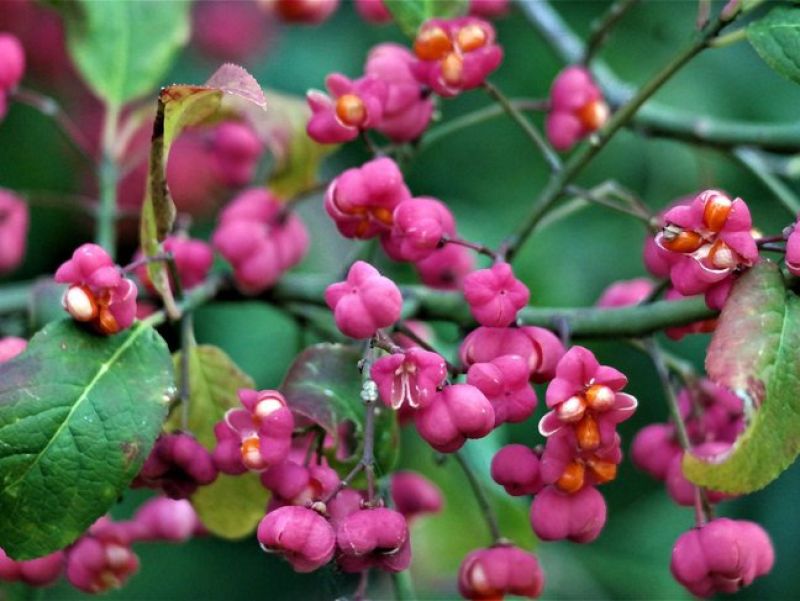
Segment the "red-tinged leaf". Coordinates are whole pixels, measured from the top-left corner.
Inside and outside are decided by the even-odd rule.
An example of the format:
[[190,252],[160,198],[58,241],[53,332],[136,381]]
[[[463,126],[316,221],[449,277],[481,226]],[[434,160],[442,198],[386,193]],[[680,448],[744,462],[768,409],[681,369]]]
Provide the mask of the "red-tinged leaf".
[[728,388],[757,405],[763,400],[766,393],[766,377],[775,361],[785,313],[785,288],[778,266],[771,262],[763,262],[746,273],[737,283],[720,317],[706,357],[706,370],[709,377],[719,384]]
[[800,299],[786,290],[780,271],[774,263],[764,262],[749,271],[736,283],[722,313],[708,353],[707,370],[711,378],[736,392],[752,410],[747,428],[728,453],[706,461],[688,453],[684,458],[683,470],[689,480],[707,488],[735,494],[744,494],[763,488],[793,463],[800,451],[800,306]]
[[[361,356],[360,352],[355,348],[338,344],[323,343],[308,347],[295,359],[284,380],[281,389],[294,413],[323,428],[332,439],[340,443],[341,429],[347,429],[348,423],[352,425],[352,438],[359,444],[342,460],[340,450],[335,448],[329,456],[332,466],[345,474],[360,457],[364,428],[364,406],[360,396],[362,381],[358,366]],[[375,445],[376,460],[382,472],[390,470],[396,461],[398,453],[398,431],[394,412],[379,404],[376,410]]]
[[[226,99],[253,104],[263,111],[266,107],[266,101],[262,90],[254,78],[242,68],[231,64],[225,64],[215,72],[205,85],[175,84],[162,89],[158,101],[158,110],[154,124],[145,201],[142,208],[140,228],[140,242],[143,253],[150,257],[158,255],[161,251],[161,244],[172,229],[176,211],[166,183],[166,168],[172,143],[185,128],[213,121],[230,108],[226,106]],[[148,265],[149,277],[161,296],[169,313],[174,318],[178,313],[171,291],[167,271],[163,262],[157,261]]]

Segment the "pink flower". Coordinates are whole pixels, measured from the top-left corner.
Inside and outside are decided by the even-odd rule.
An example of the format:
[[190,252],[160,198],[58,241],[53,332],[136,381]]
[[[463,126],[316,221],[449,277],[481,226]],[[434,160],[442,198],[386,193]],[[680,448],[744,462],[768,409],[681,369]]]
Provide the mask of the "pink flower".
[[567,539],[579,543],[590,543],[598,537],[606,522],[606,504],[602,495],[592,486],[585,487],[575,494],[565,494],[553,486],[548,486],[536,495],[531,507],[530,517],[533,530],[541,540],[550,541]]
[[123,277],[120,269],[100,246],[86,243],[75,250],[71,259],[62,264],[55,273],[55,282],[70,284],[62,299],[63,306],[76,321],[89,323],[99,332],[105,334],[113,334],[129,327],[135,319],[137,290],[136,285],[130,280]]
[[545,126],[547,136],[554,148],[561,151],[567,150],[579,141],[600,128],[608,119],[609,109],[603,98],[601,91],[595,84],[589,71],[582,66],[569,66],[560,72],[554,81],[550,93],[550,111],[546,119]]
[[404,182],[403,175],[395,162],[391,158],[382,157],[368,162],[360,167],[347,170],[341,174],[331,183],[326,192],[324,202],[324,208],[334,221],[339,232],[347,238],[367,239],[391,230],[393,223],[393,212],[399,204],[411,198],[410,193]]
[[7,556],[5,552],[0,547],[0,580],[7,582],[14,582],[20,579],[19,563]]
[[262,143],[251,127],[243,123],[228,120],[215,128],[212,141],[214,152],[215,165],[218,179],[226,186],[235,187],[247,185],[252,181],[260,158],[264,150]]
[[374,267],[362,261],[358,261],[350,267],[346,281],[332,284],[325,291],[325,301],[333,312],[337,326],[345,335],[358,339],[366,339],[374,335],[378,329],[390,326],[399,319],[402,307],[402,297],[399,289],[391,280],[381,275]]
[[693,389],[685,388],[678,395],[679,406],[693,444],[701,444],[705,442],[720,442],[734,443],[745,427],[743,400],[731,391],[704,378],[700,380]]
[[257,537],[263,549],[280,553],[292,566],[296,572],[304,573],[311,572],[328,563],[333,557],[336,541],[334,530],[327,520],[313,510],[298,506],[286,506],[267,513],[258,526]]
[[509,0],[469,0],[469,14],[475,16],[486,18],[495,18],[503,15],[508,12],[509,4]]
[[617,424],[631,417],[637,406],[637,401],[633,396],[619,392],[627,383],[627,378],[620,372],[612,367],[600,365],[590,350],[575,345],[561,358],[556,369],[556,376],[548,386],[546,394],[547,405],[551,410],[540,420],[539,429],[542,436],[550,436],[567,426],[575,429],[579,444],[585,451],[608,445],[613,441]]
[[481,327],[477,328],[467,335],[461,345],[459,354],[462,362],[468,366],[477,363],[490,362],[503,355],[518,355],[526,359],[530,372],[531,381],[542,383],[550,380],[554,377],[557,364],[566,352],[558,337],[548,330],[533,326],[518,328],[503,328]]
[[540,463],[540,476],[543,484],[553,484],[562,492],[573,495],[589,484],[593,486],[604,484],[615,479],[617,474],[617,465],[623,460],[619,436],[615,434],[612,440],[606,445],[588,449],[582,447],[579,437],[580,427],[575,432],[569,429],[563,429],[548,438]]
[[353,513],[362,509],[366,500],[366,496],[363,492],[350,488],[346,488],[339,491],[333,499],[327,503],[327,510],[330,523],[335,530],[342,521]]
[[431,19],[422,25],[414,43],[414,52],[419,60],[414,66],[414,72],[419,81],[425,84],[441,96],[446,97],[456,96],[463,91],[475,88],[483,84],[487,77],[500,66],[503,56],[502,48],[495,43],[495,31],[491,24],[481,19],[472,17],[463,17],[449,20]]
[[381,243],[388,256],[394,260],[416,262],[429,257],[437,248],[445,235],[454,236],[456,231],[453,215],[443,203],[433,198],[419,197],[403,201],[393,211],[393,228],[389,233],[382,236]]
[[655,237],[648,235],[645,240],[643,248],[643,262],[647,271],[657,278],[668,278],[671,266],[678,259],[674,254],[659,247],[655,241]]
[[223,211],[213,237],[213,245],[234,268],[234,277],[239,288],[247,294],[257,294],[273,286],[285,271],[298,264],[306,254],[309,244],[308,234],[304,224],[296,214],[285,211],[276,197],[264,188],[250,188],[239,194]]
[[[202,283],[206,278],[213,263],[213,251],[210,245],[202,240],[189,238],[184,235],[173,235],[167,237],[163,244],[164,251],[173,255],[180,279],[181,287],[186,290],[193,288]],[[152,289],[152,284],[149,278],[146,264],[136,269],[136,274],[139,279],[148,289]],[[144,255],[139,251],[133,260],[140,259]]]
[[698,195],[690,204],[673,207],[663,216],[666,224],[656,238],[656,244],[663,249],[677,255],[670,267],[670,278],[677,291],[685,295],[705,293],[707,302],[712,308],[720,308],[727,296],[734,272],[752,266],[758,259],[758,250],[752,234],[752,223],[748,207],[742,199],[733,200],[717,190],[708,190]]
[[132,542],[153,542],[157,541],[184,542],[200,531],[202,527],[195,511],[190,502],[185,499],[173,499],[165,497],[152,497],[140,506],[131,521],[120,523],[124,528]]
[[17,86],[22,78],[25,71],[25,53],[22,44],[18,38],[12,34],[8,33],[0,33],[0,95],[3,95]]
[[396,410],[405,405],[415,409],[429,405],[435,397],[439,388],[443,385],[447,376],[446,362],[438,354],[415,347],[402,352],[383,357],[374,363],[371,370],[371,377],[376,383],[382,399],[386,405]]
[[289,23],[318,24],[329,18],[339,5],[339,0],[273,0],[274,9],[281,19]]
[[[20,198],[11,192],[0,188],[0,238],[2,242],[0,246],[0,275],[14,270],[22,263],[25,254],[29,220],[29,213],[27,204]],[[0,77],[2,73],[2,63],[0,59]],[[0,33],[0,44],[4,36]],[[0,118],[2,118],[2,110],[0,110]],[[0,90],[0,98],[3,94]]]
[[544,575],[535,556],[517,547],[505,544],[485,549],[477,549],[469,553],[463,561],[459,569],[458,582],[459,591],[464,598],[474,600],[502,599],[507,595],[535,598],[541,594],[544,584]]
[[631,448],[631,459],[635,465],[653,477],[659,480],[665,480],[671,463],[674,457],[683,454],[677,441],[673,424],[649,424],[637,433],[633,440]]
[[519,496],[538,493],[544,485],[541,481],[540,474],[540,458],[533,450],[523,444],[511,444],[502,448],[494,455],[491,465],[491,475],[493,480],[504,487],[508,495]]
[[504,262],[497,262],[490,268],[476,271],[468,275],[464,280],[464,296],[469,304],[472,314],[481,325],[493,327],[505,327],[514,322],[518,311],[527,305],[530,297],[529,289],[514,276],[511,266]]
[[[413,66],[416,60],[413,54],[404,47],[396,44],[387,43],[376,46],[369,53],[365,67],[365,74],[379,78],[386,84],[386,97],[381,122],[374,127],[394,142],[403,142],[417,139],[426,129],[430,121],[434,107],[433,102],[423,91],[413,72]],[[363,15],[363,7],[369,6],[378,7],[388,15],[381,1],[362,0],[355,5]]]
[[408,568],[411,558],[411,551],[408,527],[405,517],[398,512],[385,508],[372,508],[355,511],[345,518],[337,525],[336,532],[337,546],[339,550],[338,564],[344,572],[360,572],[369,568],[376,568],[390,572],[398,572]]
[[470,366],[467,375],[467,383],[479,389],[492,404],[495,415],[495,427],[507,422],[516,423],[523,421],[531,416],[536,407],[537,399],[536,393],[529,383],[529,366],[525,358],[519,355],[504,355],[485,363],[476,363]]
[[303,506],[312,502],[321,500],[336,489],[340,482],[340,478],[336,472],[326,464],[304,466],[292,461],[286,461],[269,468],[261,474],[261,481],[264,486],[273,493],[268,510],[270,511],[285,505],[298,505]]
[[179,434],[162,434],[158,439],[136,478],[132,484],[132,488],[143,487],[162,489],[167,496],[173,499],[182,499],[190,497],[201,486],[210,484],[216,479],[218,471],[208,451],[189,434],[177,433]]
[[447,290],[457,290],[462,288],[465,276],[474,270],[474,260],[473,253],[465,247],[453,244],[448,244],[443,247],[434,251],[424,259],[416,262],[415,266],[421,279],[424,284],[433,288]]
[[387,97],[387,84],[381,79],[370,74],[356,80],[351,80],[341,74],[335,73],[326,77],[326,86],[333,97],[316,90],[310,90],[307,94],[307,101],[312,113],[307,126],[307,133],[314,140],[323,144],[332,144],[350,141],[356,138],[362,131],[380,126],[383,116],[383,110]]
[[379,24],[386,23],[392,21],[392,16],[385,4],[385,0],[355,0],[355,7],[360,16],[367,22]]
[[0,581],[12,582],[20,581],[30,586],[37,587],[48,586],[59,578],[64,569],[65,557],[64,551],[60,550],[36,559],[21,561],[15,561],[8,557],[0,547]]
[[390,491],[392,502],[397,511],[408,520],[424,514],[441,512],[443,504],[442,493],[438,486],[420,474],[410,471],[397,471],[391,477]]
[[214,426],[218,442],[213,454],[214,461],[220,471],[232,474],[242,473],[246,468],[255,471],[262,471],[285,460],[291,448],[291,438],[294,427],[294,418],[283,397],[278,391],[270,390],[259,391],[248,389],[242,389],[237,392],[244,408],[227,410],[225,421]]
[[[745,428],[743,401],[730,391],[706,379],[700,379],[693,387],[682,389],[678,395],[678,404],[691,444],[696,445],[693,449],[702,456],[713,456],[725,453]],[[646,425],[634,438],[631,450],[632,459],[637,466],[659,480],[672,479],[672,496],[680,503],[691,495],[693,500],[693,489],[681,474],[680,465],[683,453],[678,443],[675,427],[670,423]]]
[[754,579],[770,572],[774,563],[774,552],[768,535],[756,523],[718,518],[682,534],[677,540],[673,549],[670,570],[677,581],[695,595],[702,597],[709,597],[716,593],[733,593],[752,583]]
[[655,286],[651,279],[643,278],[637,278],[635,279],[615,282],[605,289],[598,300],[596,306],[604,308],[628,306],[638,304],[648,298],[653,291]]
[[418,410],[415,417],[415,423],[420,436],[435,449],[444,453],[454,452],[464,445],[467,438],[483,438],[493,429],[495,420],[494,411],[491,404],[478,389],[467,384],[455,384],[445,387],[427,407]]
[[27,341],[26,339],[10,336],[0,338],[0,364],[10,360],[24,352],[27,346]]
[[106,518],[101,518],[68,550],[66,564],[66,578],[75,588],[93,594],[102,593],[114,588],[120,588],[128,578],[139,569],[139,560],[130,547],[130,543],[120,525],[112,523]]
[[269,45],[277,37],[272,19],[254,2],[241,2],[231,3],[226,0],[208,0],[192,5],[192,47],[198,49],[204,56],[220,62],[233,62],[237,64],[252,64],[254,59],[262,59],[265,55]]

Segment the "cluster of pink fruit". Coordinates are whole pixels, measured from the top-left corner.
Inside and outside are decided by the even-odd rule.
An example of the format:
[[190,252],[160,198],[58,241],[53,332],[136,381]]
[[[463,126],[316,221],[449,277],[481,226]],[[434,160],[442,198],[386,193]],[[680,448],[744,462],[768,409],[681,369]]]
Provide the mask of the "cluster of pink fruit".
[[295,419],[284,398],[278,391],[240,390],[239,397],[243,407],[229,410],[224,420],[215,426],[217,445],[211,454],[187,434],[162,435],[134,484],[160,489],[173,498],[188,498],[200,486],[212,483],[219,472],[235,475],[251,472],[259,473],[262,485],[272,493],[265,515],[258,528],[258,539],[265,550],[281,553],[299,573],[312,571],[330,562],[335,556],[340,569],[347,572],[361,572],[373,567],[393,572],[407,569],[412,558],[407,520],[423,514],[439,511],[442,505],[441,494],[436,486],[420,475],[412,472],[397,472],[392,475],[390,492],[394,509],[386,508],[367,491],[344,487],[339,475],[317,451],[317,437],[295,432]]
[[[412,194],[397,163],[386,156],[340,173],[327,188],[322,205],[341,235],[355,240],[377,239],[390,260],[412,264],[426,286],[460,291],[478,326],[460,342],[459,365],[453,366],[420,335],[414,340],[392,331],[401,320],[404,298],[399,286],[366,261],[355,261],[344,280],[330,285],[323,296],[341,333],[383,351],[366,372],[386,410],[395,410],[438,453],[455,453],[470,439],[484,438],[503,424],[530,420],[538,404],[534,384],[546,384],[547,411],[538,423],[544,446],[508,445],[495,454],[490,475],[513,496],[532,495],[530,526],[541,540],[595,541],[606,523],[607,506],[597,487],[615,479],[623,454],[617,426],[633,415],[638,401],[623,391],[628,378],[579,345],[568,348],[548,329],[520,325],[519,313],[529,304],[530,293],[501,253],[492,253],[492,266],[476,270],[474,251],[488,252],[459,237],[453,213],[440,199]],[[0,554],[0,578],[40,585],[52,582],[65,569],[68,580],[83,591],[100,592],[121,584],[139,565],[130,543],[151,540],[183,540],[203,530],[186,499],[219,476],[256,472],[272,496],[256,535],[264,549],[282,554],[298,572],[308,572],[334,561],[344,572],[405,571],[412,560],[408,520],[441,509],[442,497],[436,486],[415,472],[392,473],[389,506],[376,494],[368,467],[365,480],[344,481],[320,453],[317,439],[298,428],[298,420],[280,390],[239,390],[240,405],[215,426],[216,447],[209,451],[187,432],[161,435],[132,486],[158,489],[166,495],[144,505],[131,521],[115,523],[104,517],[67,549],[33,561],[14,562]],[[431,121],[436,101],[482,86],[504,57],[492,25],[480,18],[503,11],[506,2],[472,1],[472,16],[424,23],[410,49],[387,43],[373,49],[358,80],[332,73],[326,82],[329,93],[309,92],[308,136],[323,144],[348,142],[373,130],[398,143],[420,139]],[[667,210],[661,231],[645,245],[645,265],[654,276],[670,279],[669,299],[704,293],[709,308],[722,308],[736,278],[760,259],[747,204],[710,189]],[[233,279],[242,293],[254,295],[269,289],[306,255],[310,241],[305,225],[277,196],[262,187],[241,190],[220,214],[211,244],[176,233],[163,243],[185,290],[201,285],[208,277],[216,250],[233,267]],[[680,394],[680,407],[692,448],[680,448],[674,424],[654,424],[638,433],[631,451],[635,464],[667,484],[668,493],[681,505],[693,505],[702,493],[714,504],[726,498],[720,492],[699,490],[684,477],[680,464],[686,451],[710,458],[727,452],[745,426],[741,399],[709,382],[698,381]],[[754,523],[717,518],[701,524],[677,539],[671,565],[674,577],[696,595],[734,591],[770,570],[775,559],[768,535]],[[139,255],[123,269],[98,245],[84,244],[56,271],[55,281],[68,285],[62,300],[69,315],[101,334],[113,336],[149,311],[132,276],[153,293],[145,264],[150,260]],[[229,121],[176,149],[168,177],[179,191],[181,174],[204,172],[201,188],[239,189],[249,184],[264,147],[247,125]],[[537,597],[544,587],[544,575],[534,555],[501,539],[466,556],[459,572],[458,589],[468,599],[500,598],[507,594]],[[610,110],[587,69],[571,65],[553,81],[545,126],[548,139],[557,150],[566,150],[604,126]],[[0,273],[16,268],[24,254],[28,215],[24,201],[0,190]],[[24,56],[12,36],[0,36],[0,109],[24,72]],[[286,20],[316,24],[331,15],[338,2],[274,1],[275,10]],[[604,308],[640,303],[655,291],[654,282],[639,280],[614,285],[597,303]],[[381,21],[390,16],[382,0],[360,0],[356,7],[368,20]],[[800,275],[800,232],[787,232],[786,265]],[[0,362],[24,351],[24,339],[0,339]],[[711,321],[667,331],[673,337],[714,329]],[[181,170],[180,162],[189,156],[195,167]]]
[[33,560],[17,561],[10,560],[0,548],[0,581],[13,582],[20,581],[32,586],[48,586],[64,575],[69,583],[76,588],[87,593],[101,593],[120,586],[139,569],[139,559],[130,546],[135,543],[148,542],[167,542],[182,543],[194,536],[205,532],[189,502],[185,500],[175,500],[163,497],[154,497],[143,504],[130,520],[116,522],[107,517],[101,518],[94,524],[76,541],[64,549]]
[[[429,125],[434,108],[433,93],[443,98],[449,98],[486,84],[487,77],[499,67],[503,57],[502,47],[495,42],[496,32],[490,23],[474,16],[450,20],[432,19],[421,26],[413,45],[413,52],[397,44],[383,44],[374,48],[367,58],[364,75],[354,81],[336,72],[328,76],[326,83],[330,95],[311,90],[308,94],[308,102],[313,114],[308,124],[308,134],[319,143],[338,143],[350,141],[369,130],[376,130],[394,142],[406,142],[418,139]],[[566,150],[604,125],[609,115],[609,108],[587,69],[572,65],[560,73],[552,85],[546,124],[547,137],[557,150]]]

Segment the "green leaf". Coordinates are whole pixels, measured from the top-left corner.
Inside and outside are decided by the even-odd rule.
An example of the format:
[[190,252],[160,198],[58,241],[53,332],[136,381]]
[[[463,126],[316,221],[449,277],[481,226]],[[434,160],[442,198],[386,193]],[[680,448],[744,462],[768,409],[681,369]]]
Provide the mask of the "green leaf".
[[800,83],[800,7],[777,6],[764,17],[748,25],[746,30],[748,39],[759,55],[770,67],[781,75],[793,81]]
[[410,38],[415,38],[420,27],[423,23],[432,18],[451,18],[465,14],[468,7],[468,0],[405,0],[385,3],[395,21],[403,32]]
[[266,119],[261,121],[260,133],[274,160],[274,165],[267,182],[269,189],[280,198],[290,199],[311,189],[318,183],[318,172],[322,160],[336,149],[338,145],[316,143],[307,135],[306,128],[310,115],[310,110],[304,98],[278,93],[267,89],[270,100],[270,110]]
[[[223,419],[227,410],[240,405],[236,392],[241,388],[250,388],[254,386],[252,379],[239,369],[233,361],[219,348],[211,345],[192,346],[188,353],[189,389],[188,427],[200,443],[210,451],[215,447],[216,441],[213,430],[215,424]],[[208,486],[201,487],[190,499],[201,521],[211,533],[222,538],[235,539],[250,535],[263,515],[268,499],[268,493],[261,484],[258,475],[250,472],[234,477],[221,474],[215,482]],[[169,431],[182,429],[182,407],[176,406],[165,427]],[[176,373],[181,369],[181,353],[175,353],[174,360]]]
[[[239,406],[237,391],[242,388],[253,388],[254,382],[248,375],[241,371],[222,349],[211,345],[199,345],[190,348],[188,357],[189,385],[188,428],[202,445],[211,451],[217,445],[213,429],[215,424],[223,419],[227,410]],[[177,405],[164,427],[169,431],[182,429],[182,408]],[[181,352],[174,354],[174,366],[176,373],[180,373],[181,365]]]
[[708,351],[706,369],[711,380],[731,389],[744,399],[747,407],[756,407],[745,431],[738,439],[729,454],[706,462],[688,453],[684,459],[683,468],[688,479],[697,484],[715,490],[736,494],[744,494],[763,488],[790,466],[800,452],[800,300],[793,293],[787,293],[779,268],[774,263],[765,261],[748,271],[736,284],[722,312]]
[[[173,85],[163,88],[159,96],[157,114],[154,122],[145,199],[142,208],[140,223],[140,242],[143,253],[150,258],[161,252],[161,243],[171,231],[175,219],[176,209],[168,191],[166,180],[166,168],[172,143],[184,128],[210,122],[219,117],[224,110],[230,110],[230,106],[242,101],[253,104],[263,110],[266,106],[266,99],[256,80],[243,68],[230,64],[225,64],[217,70],[205,85]],[[173,318],[178,316],[170,286],[167,271],[163,261],[153,261],[148,266],[148,275],[164,301],[167,310]]]
[[56,0],[52,4],[63,13],[66,23],[68,49],[82,76],[97,95],[112,106],[119,107],[148,93],[157,88],[170,68],[177,53],[188,41],[190,31],[189,16],[190,3],[183,0],[164,2],[101,2],[90,0],[71,2]]
[[140,323],[112,337],[98,337],[67,320],[50,324],[33,337],[25,353],[0,367],[0,540],[5,551],[16,560],[41,556],[69,545],[110,508],[138,472],[160,430],[175,384],[167,345],[151,327]]
[[242,475],[232,476],[220,473],[216,481],[208,486],[200,487],[190,500],[203,524],[213,535],[230,540],[243,538],[250,535],[264,516],[269,498],[269,493],[262,485],[257,473],[248,472]]
[[[354,449],[347,458],[337,457],[336,448],[329,456],[331,465],[344,474],[360,459],[363,443],[364,421],[364,406],[360,396],[362,381],[358,366],[362,354],[355,348],[338,344],[322,343],[307,348],[297,357],[287,373],[281,389],[294,413],[322,427],[337,443],[347,449]],[[399,450],[399,436],[395,414],[379,402],[376,409],[375,432],[375,455],[378,474],[389,472],[396,463]],[[348,424],[353,428],[342,437],[342,431],[349,431]]]

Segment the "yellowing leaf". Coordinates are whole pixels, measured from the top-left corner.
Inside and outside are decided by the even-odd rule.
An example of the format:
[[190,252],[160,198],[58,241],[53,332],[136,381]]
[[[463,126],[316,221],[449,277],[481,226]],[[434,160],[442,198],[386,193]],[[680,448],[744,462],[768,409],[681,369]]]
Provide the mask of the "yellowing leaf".
[[[240,370],[220,348],[210,345],[190,347],[188,359],[190,398],[188,412],[188,426],[199,442],[212,451],[216,442],[213,431],[214,425],[223,418],[228,409],[239,406],[237,391],[241,388],[250,388],[254,386],[252,379]],[[260,482],[257,474],[247,473],[238,476],[220,474],[217,480],[209,486],[202,487],[192,496],[191,501],[204,525],[214,535],[230,539],[241,538],[251,533],[264,513],[269,495]],[[179,430],[182,426],[182,408],[177,406],[167,422],[166,430]],[[181,365],[181,353],[174,355],[175,371],[179,372]]]
[[265,514],[269,498],[269,494],[260,481],[258,474],[248,472],[237,476],[220,474],[215,482],[208,486],[202,487],[192,496],[191,501],[204,526],[214,535],[226,539],[241,539],[251,534]]
[[[305,130],[311,113],[304,98],[267,90],[270,101],[270,109],[266,119],[251,121],[273,157],[274,165],[267,182],[268,188],[281,199],[290,199],[314,187],[318,182],[318,173],[321,162],[325,157],[336,149],[339,145],[320,144],[311,139]],[[251,109],[247,114],[253,114]]]

